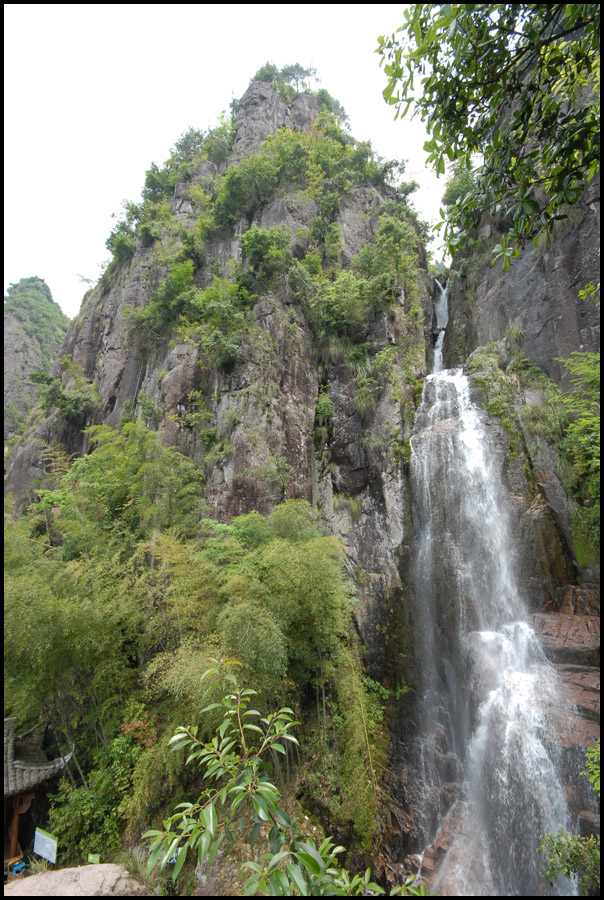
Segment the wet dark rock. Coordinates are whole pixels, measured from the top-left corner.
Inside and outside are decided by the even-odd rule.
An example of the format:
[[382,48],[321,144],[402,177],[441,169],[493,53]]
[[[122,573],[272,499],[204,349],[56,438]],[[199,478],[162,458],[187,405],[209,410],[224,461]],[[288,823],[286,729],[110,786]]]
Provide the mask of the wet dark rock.
[[599,283],[599,178],[595,178],[587,187],[581,201],[569,210],[569,219],[561,224],[562,235],[549,244],[541,241],[537,247],[529,242],[504,273],[499,264],[491,265],[491,249],[497,241],[494,233],[485,241],[482,251],[484,258],[481,265],[478,248],[466,263],[477,270],[466,277],[459,278],[450,291],[450,326],[445,342],[445,365],[459,365],[475,348],[503,339],[510,328],[522,329],[523,334],[518,347],[528,358],[565,389],[571,386],[568,373],[557,359],[569,357],[574,350],[599,350],[599,311],[593,300],[579,301],[577,292],[591,283]]

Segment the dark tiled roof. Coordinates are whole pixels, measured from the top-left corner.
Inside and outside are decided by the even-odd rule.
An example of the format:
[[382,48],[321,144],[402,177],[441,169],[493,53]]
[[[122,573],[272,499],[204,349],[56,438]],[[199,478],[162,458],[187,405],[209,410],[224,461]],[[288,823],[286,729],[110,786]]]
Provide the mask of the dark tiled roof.
[[31,753],[26,754],[30,759],[15,759],[15,738],[14,733],[15,717],[4,719],[4,796],[7,797],[26,792],[31,790],[41,783],[62,771],[71,758],[72,753],[51,761],[45,760],[43,753],[35,754],[36,759],[31,759]]

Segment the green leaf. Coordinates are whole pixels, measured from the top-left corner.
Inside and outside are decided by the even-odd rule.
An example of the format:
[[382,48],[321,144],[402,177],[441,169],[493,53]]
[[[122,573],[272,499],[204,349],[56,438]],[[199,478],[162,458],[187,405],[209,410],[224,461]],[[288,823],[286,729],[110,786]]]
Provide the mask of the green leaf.
[[310,896],[309,890],[303,871],[296,865],[290,862],[285,864],[285,868],[290,878],[301,896]]
[[307,870],[314,875],[320,875],[322,870],[316,859],[309,854],[304,852],[297,852],[296,855],[301,861]]
[[313,874],[318,875],[325,871],[325,862],[316,849],[308,843],[296,843],[296,854],[301,860],[307,869]]
[[199,750],[194,751],[190,753],[185,762],[185,765],[187,765],[192,761],[197,758],[198,758],[203,754],[203,750],[197,749]]
[[224,834],[220,834],[213,843],[210,850],[208,857],[208,866],[210,866],[214,860],[218,851],[219,850],[225,836]]
[[163,840],[157,843],[157,844],[150,854],[150,856],[147,865],[147,873],[149,874],[158,862],[159,857],[162,852],[164,845]]
[[188,850],[188,843],[182,848],[180,848],[176,861],[174,865],[173,875],[172,877],[175,882],[181,870],[186,858]]
[[255,811],[262,820],[267,821],[269,820],[269,814],[265,799],[257,795],[252,797],[252,800]]
[[285,873],[280,870],[275,870],[268,875],[268,880],[271,890],[271,895],[274,896],[289,896],[290,884]]
[[268,867],[269,871],[274,868],[284,859],[290,855],[289,850],[284,850],[278,852],[271,857]]
[[179,838],[176,836],[169,846],[168,850],[164,852],[161,863],[160,868],[162,871],[165,866],[168,860],[173,856],[175,852],[179,842]]
[[258,874],[262,874],[262,868],[258,864],[254,862],[248,861],[242,865],[242,869],[250,869]]
[[212,839],[214,837],[216,825],[216,814],[213,803],[211,803],[201,811],[201,817],[206,828]]
[[251,830],[249,839],[250,849],[253,849],[253,846],[260,834],[261,830],[261,823],[256,823]]
[[249,724],[246,724],[241,727],[246,730],[251,730],[260,733],[264,738],[264,731],[260,728],[258,726]]
[[413,28],[415,40],[418,46],[421,44],[422,40],[421,25],[416,17],[413,22]]
[[201,837],[198,847],[198,860],[200,865],[203,865],[208,853],[212,840],[211,836],[206,830]]
[[286,828],[292,828],[293,824],[292,820],[286,812],[279,808],[278,808],[273,811],[273,815],[279,824]]

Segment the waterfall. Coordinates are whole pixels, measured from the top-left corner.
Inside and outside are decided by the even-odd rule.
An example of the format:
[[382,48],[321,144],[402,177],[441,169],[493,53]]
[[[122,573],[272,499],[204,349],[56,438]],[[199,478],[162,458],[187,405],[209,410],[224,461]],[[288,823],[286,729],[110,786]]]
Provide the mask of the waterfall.
[[433,357],[433,372],[438,373],[442,371],[443,363],[443,346],[448,319],[448,292],[446,286],[444,287],[435,279],[435,283],[439,295],[434,305],[435,319],[435,326],[433,330],[433,340],[434,344]]
[[569,828],[568,812],[544,709],[554,703],[555,677],[527,620],[528,614],[516,573],[517,548],[508,514],[510,499],[502,485],[503,455],[483,411],[471,400],[469,379],[459,370],[443,370],[441,331],[434,352],[434,373],[427,377],[411,443],[411,482],[414,528],[417,538],[414,572],[414,639],[419,668],[417,688],[419,717],[412,751],[421,785],[414,801],[419,807],[420,830],[426,845],[440,835],[440,852],[432,862],[430,889],[445,896],[566,894],[574,887],[566,880],[547,892],[542,884],[543,858],[536,850],[542,834]]

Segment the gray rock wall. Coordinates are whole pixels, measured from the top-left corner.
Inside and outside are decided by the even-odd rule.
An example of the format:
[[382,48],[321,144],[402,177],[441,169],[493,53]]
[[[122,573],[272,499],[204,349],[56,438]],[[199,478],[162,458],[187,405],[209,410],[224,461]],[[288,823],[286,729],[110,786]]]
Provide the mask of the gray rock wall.
[[569,219],[561,221],[557,236],[552,243],[528,244],[504,273],[499,263],[491,264],[491,248],[499,241],[494,223],[487,222],[483,227],[480,247],[464,261],[457,260],[453,267],[467,273],[455,280],[450,290],[450,319],[444,348],[446,365],[460,365],[475,348],[503,339],[510,328],[521,329],[524,335],[518,344],[523,353],[565,390],[570,386],[567,372],[557,359],[566,358],[575,350],[599,350],[599,310],[593,300],[579,300],[579,291],[590,283],[599,284],[599,179],[586,186],[583,200],[569,211]]

